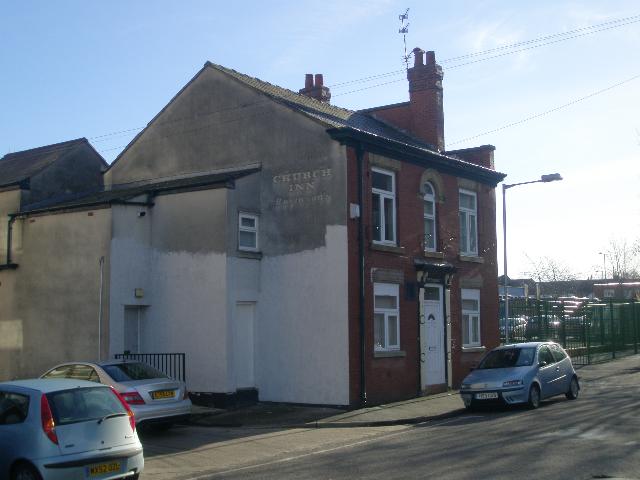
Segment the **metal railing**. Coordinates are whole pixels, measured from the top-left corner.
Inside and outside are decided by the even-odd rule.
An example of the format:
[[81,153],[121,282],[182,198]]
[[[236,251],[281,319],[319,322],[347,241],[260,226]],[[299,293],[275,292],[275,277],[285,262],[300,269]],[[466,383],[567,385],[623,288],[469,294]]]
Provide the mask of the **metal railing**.
[[171,378],[186,382],[185,365],[186,356],[185,353],[134,353],[124,352],[126,353],[114,355],[116,359],[130,360],[134,360],[146,363],[161,371]]
[[[638,353],[640,345],[640,303],[633,300],[625,301],[608,300],[604,301],[564,299],[541,300],[522,298],[509,298],[509,318],[508,325],[510,342],[520,343],[524,342],[550,340],[558,342],[567,350],[575,364],[584,365],[601,362],[627,355]],[[501,298],[500,333],[502,343],[505,338],[504,303]]]

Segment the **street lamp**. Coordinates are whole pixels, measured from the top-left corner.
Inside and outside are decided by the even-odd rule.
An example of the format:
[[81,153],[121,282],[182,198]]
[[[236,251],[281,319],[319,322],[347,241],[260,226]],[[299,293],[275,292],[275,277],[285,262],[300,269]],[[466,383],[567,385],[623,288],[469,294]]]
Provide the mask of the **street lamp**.
[[606,278],[606,253],[602,252],[599,252],[600,255],[603,255],[603,270],[602,277],[604,281]]
[[545,183],[562,180],[560,173],[550,174],[542,175],[539,180],[530,181],[511,184],[502,184],[503,214],[503,237],[504,269],[504,284],[505,306],[505,344],[509,344],[509,330],[508,326],[509,320],[509,291],[507,271],[507,253],[506,212],[506,190],[516,186],[534,183]]

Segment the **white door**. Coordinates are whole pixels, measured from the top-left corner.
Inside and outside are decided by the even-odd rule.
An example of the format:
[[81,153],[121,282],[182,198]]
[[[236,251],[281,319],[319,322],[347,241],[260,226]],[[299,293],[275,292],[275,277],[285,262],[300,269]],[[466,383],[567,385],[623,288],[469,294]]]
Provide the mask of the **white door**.
[[431,284],[424,287],[421,305],[420,327],[421,349],[421,375],[423,390],[426,386],[433,385],[438,385],[446,383],[445,370],[444,320],[443,315],[443,285]]
[[255,302],[240,302],[236,304],[236,312],[234,326],[234,363],[236,375],[236,388],[240,389],[245,388],[251,388],[255,387],[254,371],[254,357],[255,341],[254,337],[255,307]]

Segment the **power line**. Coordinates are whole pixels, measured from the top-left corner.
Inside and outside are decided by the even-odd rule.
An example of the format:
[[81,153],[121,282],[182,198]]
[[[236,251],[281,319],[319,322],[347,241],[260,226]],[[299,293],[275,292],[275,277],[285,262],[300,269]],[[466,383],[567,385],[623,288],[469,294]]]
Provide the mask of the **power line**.
[[453,145],[474,139],[509,128],[513,127],[563,109],[588,99],[596,96],[640,78],[640,74],[639,74],[620,82],[569,102],[551,109],[530,116],[515,122],[510,123],[494,129],[480,133],[476,135],[457,140],[453,142],[447,142],[448,145]]
[[[594,25],[548,35],[486,50],[448,58],[440,61],[442,64],[455,62],[469,58],[484,56],[499,51],[507,50],[519,47],[525,45],[529,45],[544,42],[543,43],[526,48],[531,49],[577,38],[605,31],[640,22],[640,14],[610,21]],[[350,85],[358,83],[365,83],[377,79],[400,74],[404,74],[405,70],[395,70],[388,72],[374,75],[329,85],[330,88],[339,88],[346,85]],[[478,62],[492,59],[526,50],[527,49],[520,49],[514,51],[488,57],[471,62],[467,62],[448,67],[446,69],[456,68]],[[548,42],[546,41],[558,37],[564,37]]]

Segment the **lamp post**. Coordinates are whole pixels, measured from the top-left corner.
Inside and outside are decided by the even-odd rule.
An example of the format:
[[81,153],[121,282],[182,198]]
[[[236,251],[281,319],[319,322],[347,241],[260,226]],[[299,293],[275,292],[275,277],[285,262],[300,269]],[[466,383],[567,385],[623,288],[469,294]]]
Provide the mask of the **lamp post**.
[[603,268],[602,279],[605,280],[606,278],[606,253],[604,252],[599,252],[600,255],[603,255]]
[[509,319],[509,291],[507,271],[507,234],[506,225],[507,221],[506,210],[506,190],[516,186],[534,183],[545,183],[562,180],[561,174],[556,173],[552,174],[542,175],[540,179],[538,180],[523,182],[512,184],[502,184],[503,214],[503,247],[504,259],[503,257],[504,277],[505,313],[505,344],[509,344],[509,331],[508,327]]

